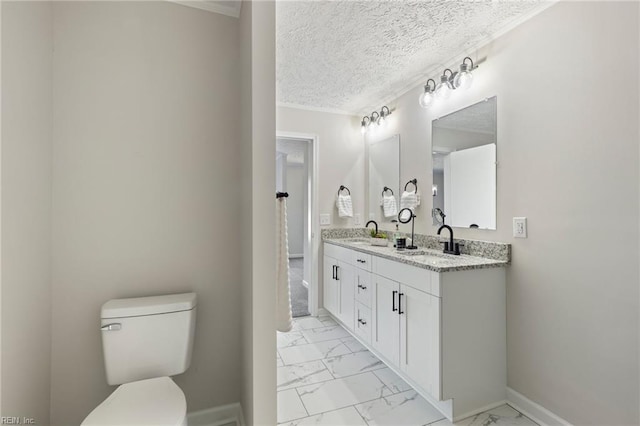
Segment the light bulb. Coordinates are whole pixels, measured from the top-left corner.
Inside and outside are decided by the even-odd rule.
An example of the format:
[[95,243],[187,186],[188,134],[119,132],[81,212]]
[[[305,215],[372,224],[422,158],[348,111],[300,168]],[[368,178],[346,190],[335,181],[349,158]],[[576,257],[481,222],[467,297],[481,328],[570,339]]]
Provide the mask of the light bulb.
[[420,96],[419,101],[419,103],[422,108],[427,108],[433,103],[434,97],[432,92],[430,91],[426,91]]
[[364,134],[366,133],[367,128],[364,123],[361,126],[361,134],[365,135]]
[[441,100],[447,99],[450,97],[451,93],[451,89],[448,82],[440,82],[436,88],[435,93],[435,97],[438,99],[443,99]]
[[[466,56],[465,58],[460,66],[460,70],[455,76],[453,83],[454,83],[454,88],[458,89],[459,88],[464,90],[469,88],[472,84],[473,80],[472,70],[474,67],[472,59]],[[470,65],[465,62],[468,60],[472,63]]]
[[385,123],[385,119],[384,115],[381,115],[377,122],[378,126],[382,127]]
[[465,90],[472,86],[473,79],[473,74],[469,71],[465,70],[463,71],[461,70],[456,76],[454,83],[455,87],[461,89]]

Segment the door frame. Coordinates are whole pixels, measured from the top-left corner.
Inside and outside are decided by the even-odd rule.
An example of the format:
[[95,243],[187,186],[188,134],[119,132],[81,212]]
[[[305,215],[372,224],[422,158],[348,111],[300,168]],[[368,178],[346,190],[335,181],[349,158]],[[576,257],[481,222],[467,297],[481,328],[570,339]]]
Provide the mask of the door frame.
[[309,275],[308,308],[311,316],[318,316],[320,306],[319,285],[318,280],[319,274],[318,267],[319,263],[318,259],[320,244],[320,232],[318,210],[318,145],[319,137],[314,134],[283,131],[276,130],[276,139],[283,139],[308,144],[307,157],[304,159],[307,164],[307,220],[309,225],[305,232],[308,237],[304,252],[309,254]]

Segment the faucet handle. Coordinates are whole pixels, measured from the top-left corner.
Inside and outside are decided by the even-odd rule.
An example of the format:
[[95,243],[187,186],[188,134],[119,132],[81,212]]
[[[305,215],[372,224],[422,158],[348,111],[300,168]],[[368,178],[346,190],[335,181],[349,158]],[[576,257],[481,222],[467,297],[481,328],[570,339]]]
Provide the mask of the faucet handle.
[[460,249],[460,247],[462,247],[466,245],[463,243],[456,242],[455,245],[455,253],[456,255],[460,255],[461,254]]

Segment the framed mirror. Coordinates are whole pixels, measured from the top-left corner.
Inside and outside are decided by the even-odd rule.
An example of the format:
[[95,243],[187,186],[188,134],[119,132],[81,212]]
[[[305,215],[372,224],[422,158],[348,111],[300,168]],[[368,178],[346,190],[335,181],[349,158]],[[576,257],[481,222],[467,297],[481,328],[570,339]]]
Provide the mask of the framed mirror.
[[496,230],[496,192],[497,124],[497,98],[493,97],[432,121],[433,213],[433,224],[438,226],[444,223],[453,227],[489,229]]
[[400,182],[400,135],[394,135],[386,139],[371,143],[369,147],[369,177],[368,181],[369,193],[369,220],[374,220],[379,224],[396,219],[399,208]]

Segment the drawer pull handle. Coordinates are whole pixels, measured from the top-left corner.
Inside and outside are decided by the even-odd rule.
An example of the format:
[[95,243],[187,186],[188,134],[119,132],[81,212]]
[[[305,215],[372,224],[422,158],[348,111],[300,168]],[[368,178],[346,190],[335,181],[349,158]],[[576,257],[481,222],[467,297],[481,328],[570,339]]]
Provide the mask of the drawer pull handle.
[[399,310],[396,307],[395,302],[396,298],[395,297],[398,292],[398,291],[393,290],[395,291],[392,291],[392,311],[395,312]]
[[367,287],[360,284],[358,284],[358,288],[363,289],[361,290],[366,290],[367,288]]
[[366,321],[363,320],[359,318],[358,321],[360,324],[365,325],[366,325]]

